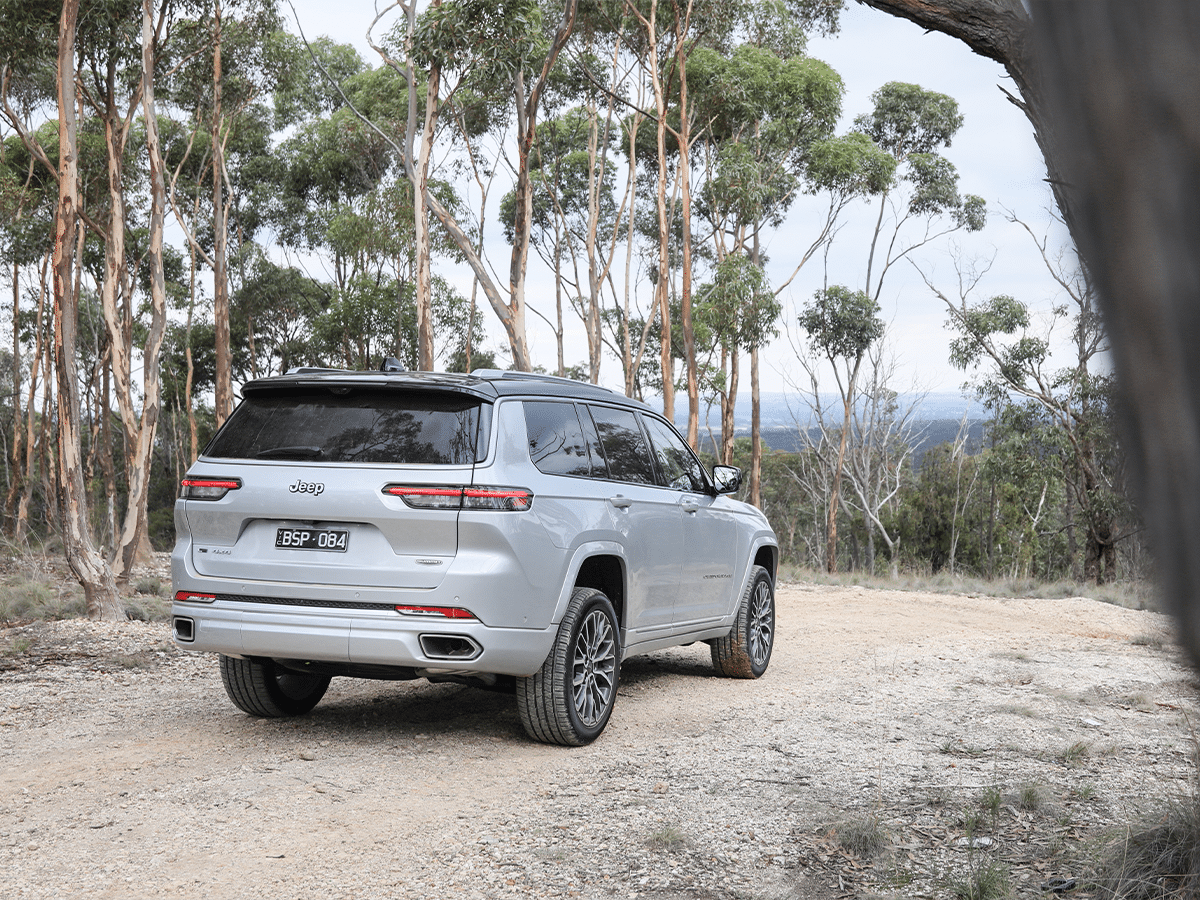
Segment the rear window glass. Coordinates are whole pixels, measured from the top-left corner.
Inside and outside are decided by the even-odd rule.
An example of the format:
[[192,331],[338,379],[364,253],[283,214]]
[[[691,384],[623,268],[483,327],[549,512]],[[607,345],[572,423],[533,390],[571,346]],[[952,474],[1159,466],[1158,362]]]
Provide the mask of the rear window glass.
[[337,395],[325,388],[251,395],[241,403],[204,452],[207,457],[400,464],[459,465],[474,463],[485,456],[490,407],[473,397],[456,394],[421,394],[356,388]]

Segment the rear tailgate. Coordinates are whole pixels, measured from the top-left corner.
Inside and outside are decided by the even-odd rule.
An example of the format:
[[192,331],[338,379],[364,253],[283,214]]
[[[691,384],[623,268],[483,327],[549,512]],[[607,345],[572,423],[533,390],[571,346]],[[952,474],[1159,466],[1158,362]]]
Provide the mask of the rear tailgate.
[[191,478],[238,478],[242,485],[217,501],[183,500],[183,509],[191,536],[191,562],[200,575],[242,580],[373,587],[434,588],[440,583],[456,552],[458,510],[410,509],[401,498],[382,492],[385,485],[399,481],[409,484],[471,483],[472,467],[441,467],[436,471],[405,472],[399,479],[394,468],[382,467],[240,462],[236,467],[202,460],[188,473]]

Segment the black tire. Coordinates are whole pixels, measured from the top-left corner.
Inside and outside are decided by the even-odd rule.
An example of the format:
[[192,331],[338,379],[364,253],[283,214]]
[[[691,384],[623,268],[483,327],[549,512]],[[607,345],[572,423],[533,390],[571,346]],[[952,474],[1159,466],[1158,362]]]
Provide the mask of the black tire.
[[605,728],[616,701],[620,664],[620,632],[612,605],[603,593],[591,588],[575,588],[552,649],[538,673],[516,679],[516,689],[519,715],[525,730],[534,740],[569,746],[582,746],[596,739]]
[[252,716],[270,718],[301,715],[312,710],[325,694],[331,679],[329,675],[299,672],[281,667],[268,659],[245,659],[220,655],[220,672],[227,695],[238,708]]
[[710,641],[712,662],[717,671],[728,677],[747,678],[759,678],[766,670],[770,660],[775,633],[775,606],[773,582],[767,570],[760,566],[755,566],[740,602],[735,623],[728,635]]

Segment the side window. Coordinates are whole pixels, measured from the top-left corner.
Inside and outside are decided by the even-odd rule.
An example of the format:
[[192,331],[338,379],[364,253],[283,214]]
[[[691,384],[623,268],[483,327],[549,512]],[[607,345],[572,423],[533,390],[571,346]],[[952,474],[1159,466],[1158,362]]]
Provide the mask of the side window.
[[581,428],[574,404],[565,402],[550,402],[524,401],[524,407],[529,443],[530,459],[542,473],[587,477],[591,475],[588,445]]
[[699,464],[683,440],[663,422],[645,415],[643,419],[646,425],[658,464],[660,482],[664,486],[678,490],[700,492],[705,489],[703,472]]
[[608,467],[609,477],[613,480],[637,483],[654,484],[654,472],[649,450],[636,416],[632,411],[591,405],[590,409]]

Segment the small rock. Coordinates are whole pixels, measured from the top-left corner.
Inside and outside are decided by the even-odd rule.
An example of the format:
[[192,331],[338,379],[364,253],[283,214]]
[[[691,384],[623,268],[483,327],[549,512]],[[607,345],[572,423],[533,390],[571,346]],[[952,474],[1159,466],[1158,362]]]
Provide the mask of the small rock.
[[305,749],[298,752],[298,756],[301,760],[314,761],[317,757],[314,751]]

